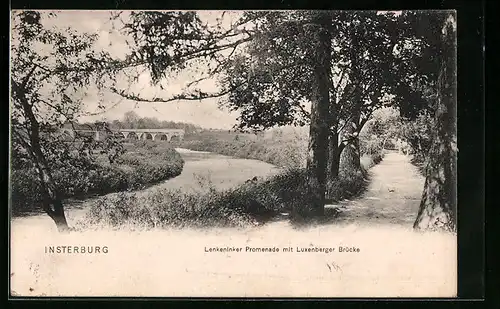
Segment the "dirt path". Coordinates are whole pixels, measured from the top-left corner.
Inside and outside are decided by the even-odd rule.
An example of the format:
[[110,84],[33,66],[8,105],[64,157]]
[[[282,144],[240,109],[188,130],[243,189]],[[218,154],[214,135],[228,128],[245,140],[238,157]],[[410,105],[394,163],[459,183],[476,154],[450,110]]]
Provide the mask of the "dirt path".
[[400,225],[404,227],[411,227],[416,217],[423,189],[424,179],[418,171],[416,167],[410,163],[410,157],[394,152],[388,152],[381,163],[370,169],[370,183],[366,191],[362,196],[350,201],[346,200],[342,202],[338,205],[342,211],[338,219],[338,223],[356,223],[360,225]]

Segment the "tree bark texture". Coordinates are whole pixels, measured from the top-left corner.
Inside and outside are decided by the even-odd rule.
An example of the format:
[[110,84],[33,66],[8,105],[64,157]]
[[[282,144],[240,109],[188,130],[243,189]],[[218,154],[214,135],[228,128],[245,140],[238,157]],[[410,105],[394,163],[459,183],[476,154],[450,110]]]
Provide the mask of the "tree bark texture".
[[342,140],[350,140],[347,144],[343,149],[340,156],[340,170],[345,173],[357,172],[361,170],[360,159],[360,147],[358,135],[358,126],[360,118],[360,114],[358,109],[354,109],[352,117],[349,122],[345,127],[342,133]]
[[304,213],[300,215],[311,218],[324,216],[327,165],[328,159],[329,117],[330,100],[329,95],[330,84],[331,52],[331,34],[329,29],[332,24],[331,16],[326,12],[317,12],[314,15],[312,24],[308,25],[308,33],[312,42],[311,50],[312,68],[314,72],[314,76],[311,99],[311,113],[310,132],[308,148],[307,168],[307,194],[309,201]]
[[442,36],[440,61],[441,67],[438,79],[438,89],[437,104],[434,117],[436,125],[433,142],[430,150],[423,193],[417,218],[414,224],[414,229],[456,231],[457,220],[456,216],[457,210],[457,113],[456,106],[457,102],[456,49],[456,18],[454,14],[449,14],[444,23],[442,31]]

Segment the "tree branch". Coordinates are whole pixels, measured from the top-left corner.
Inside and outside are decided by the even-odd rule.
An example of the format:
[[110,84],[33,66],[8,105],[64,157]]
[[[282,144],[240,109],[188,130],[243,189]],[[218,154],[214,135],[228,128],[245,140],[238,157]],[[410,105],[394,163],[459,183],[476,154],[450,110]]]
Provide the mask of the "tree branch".
[[364,119],[361,120],[359,124],[356,128],[356,130],[358,133],[359,134],[363,127],[369,119],[372,114],[374,110],[375,109],[371,109]]
[[339,127],[337,129],[337,133],[339,133],[343,131],[347,125],[347,124],[351,122],[351,121],[354,117],[354,115],[350,115],[347,119],[345,119],[344,123]]
[[21,89],[24,89],[29,81],[29,80],[34,72],[37,66],[35,64],[32,69],[30,71],[23,79],[20,86]]
[[135,101],[146,102],[157,102],[166,103],[174,101],[184,100],[189,101],[199,101],[204,99],[221,97],[230,93],[245,83],[240,84],[235,86],[231,88],[215,93],[210,93],[198,92],[198,94],[182,94],[176,95],[170,98],[157,98],[149,99],[138,96],[133,94],[127,93],[123,90],[119,90],[111,86],[111,91],[127,99]]
[[[246,37],[248,38],[243,38],[231,43],[224,44],[222,45],[208,46],[201,48],[199,48],[191,52],[189,52],[183,55],[179,56],[179,60],[185,58],[185,60],[190,60],[201,57],[206,57],[212,55],[216,53],[230,48],[239,46],[239,45],[250,41],[254,38],[250,37]],[[204,55],[204,52],[208,52],[206,53]]]
[[[337,91],[339,86],[340,86],[343,81],[347,67],[345,67],[341,70],[341,74],[338,82],[337,85],[333,85],[336,93],[339,92]],[[333,83],[333,81],[331,82]]]
[[310,119],[310,113],[305,110],[303,106],[299,103],[298,106],[299,108],[306,118]]

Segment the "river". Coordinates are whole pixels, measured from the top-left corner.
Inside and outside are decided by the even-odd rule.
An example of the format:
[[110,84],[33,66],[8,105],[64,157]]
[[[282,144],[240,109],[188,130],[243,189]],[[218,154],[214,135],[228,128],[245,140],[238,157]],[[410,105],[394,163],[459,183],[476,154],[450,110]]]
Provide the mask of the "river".
[[254,177],[265,177],[279,172],[279,168],[275,166],[261,161],[248,159],[240,159],[207,152],[196,151],[179,148],[176,149],[185,161],[185,164],[182,173],[178,176],[154,187],[162,187],[175,189],[192,190],[200,189],[199,181],[203,182],[210,181],[217,189],[226,189],[239,184],[243,183],[247,180]]

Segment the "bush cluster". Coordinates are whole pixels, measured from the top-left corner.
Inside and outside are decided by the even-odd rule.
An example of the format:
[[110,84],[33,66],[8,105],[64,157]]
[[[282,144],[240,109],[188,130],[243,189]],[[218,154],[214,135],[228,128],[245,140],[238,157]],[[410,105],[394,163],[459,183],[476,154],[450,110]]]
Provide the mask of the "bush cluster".
[[[182,172],[184,162],[179,153],[166,143],[157,143],[149,141],[142,141],[127,145],[128,151],[112,164],[107,161],[104,156],[100,157],[94,162],[83,167],[70,164],[61,164],[52,170],[55,183],[63,198],[80,197],[96,194],[100,195],[119,191],[140,189],[148,185],[163,181],[176,176]],[[30,168],[13,169],[11,175],[11,197],[14,212],[19,211],[37,209],[41,198],[41,185],[34,169]]]
[[413,162],[418,166],[425,165],[432,143],[433,134],[432,133],[435,127],[435,121],[430,113],[426,112],[422,112],[415,120],[407,120],[403,122],[401,133],[402,136],[408,144],[410,149],[410,153],[413,157]]

